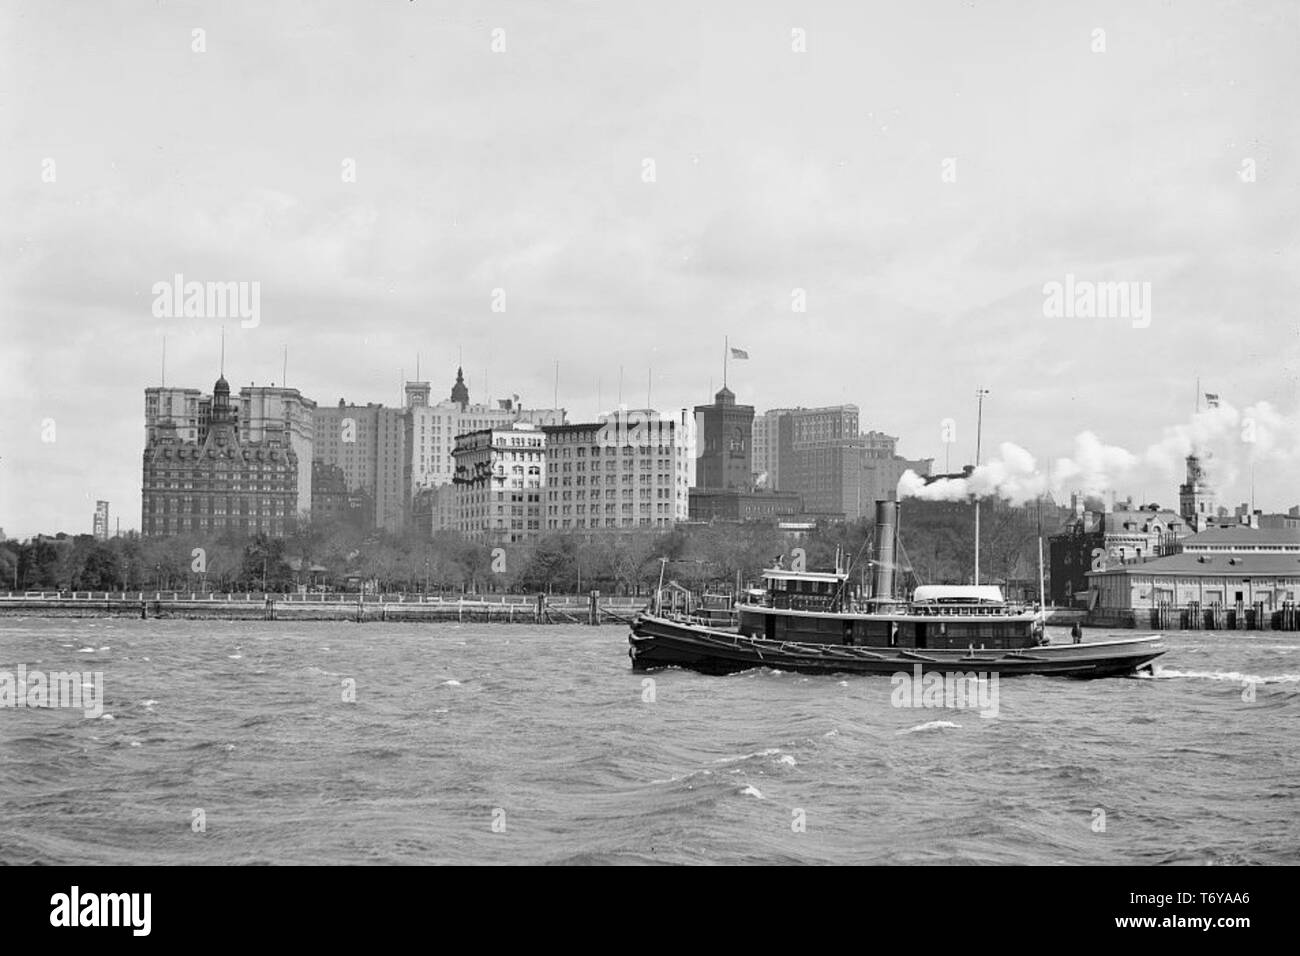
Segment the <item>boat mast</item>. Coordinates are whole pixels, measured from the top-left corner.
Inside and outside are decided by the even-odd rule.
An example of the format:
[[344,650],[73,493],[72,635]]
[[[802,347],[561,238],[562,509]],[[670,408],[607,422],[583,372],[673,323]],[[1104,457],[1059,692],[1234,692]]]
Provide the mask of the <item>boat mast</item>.
[[[975,502],[975,532],[974,555],[974,584],[978,586],[980,582],[980,501],[977,495]],[[977,402],[977,443],[975,461],[975,466],[977,470],[980,464],[981,452],[982,423],[982,404],[985,396],[990,393],[988,389],[980,387],[976,390]]]
[[1039,580],[1040,614],[1044,627],[1046,626],[1046,614],[1043,554],[1042,523],[1042,500],[1041,495],[1038,500],[1038,564]]
[[661,560],[661,569],[658,587],[656,593],[656,615],[662,614],[662,593],[664,572],[668,558],[664,556]]

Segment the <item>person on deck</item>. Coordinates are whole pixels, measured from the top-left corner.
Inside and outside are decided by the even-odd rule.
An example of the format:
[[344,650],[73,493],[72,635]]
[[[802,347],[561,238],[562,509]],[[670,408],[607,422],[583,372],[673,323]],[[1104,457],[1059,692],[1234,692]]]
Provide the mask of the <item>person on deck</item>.
[[1082,630],[1077,620],[1072,626],[1070,633],[1074,644],[1080,644],[1082,640]]

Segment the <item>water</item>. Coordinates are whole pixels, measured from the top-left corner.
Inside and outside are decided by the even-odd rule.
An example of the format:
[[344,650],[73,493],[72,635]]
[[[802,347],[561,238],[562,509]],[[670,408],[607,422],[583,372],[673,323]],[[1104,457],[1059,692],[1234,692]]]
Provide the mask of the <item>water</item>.
[[[815,677],[760,671],[720,678],[670,670],[646,676],[630,671],[623,628],[0,619],[0,667],[104,672],[105,716],[92,720],[73,710],[0,709],[0,863],[748,863],[1299,863],[1300,634],[1171,632],[1157,678],[1077,682],[1039,677],[1000,681],[997,718],[965,710],[894,708],[889,677]],[[1242,699],[1246,678],[1261,678],[1252,703]],[[355,680],[355,703],[343,702],[344,679]]]

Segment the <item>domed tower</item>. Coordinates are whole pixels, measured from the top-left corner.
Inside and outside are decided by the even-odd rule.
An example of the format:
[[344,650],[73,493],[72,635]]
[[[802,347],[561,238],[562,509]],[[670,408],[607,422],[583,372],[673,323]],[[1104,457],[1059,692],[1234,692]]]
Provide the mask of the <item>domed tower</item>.
[[212,426],[233,422],[233,417],[230,399],[230,386],[222,374],[214,385],[213,391],[211,421]]
[[451,392],[451,401],[462,406],[462,409],[469,404],[469,393],[463,377],[463,369],[458,366],[456,381]]
[[1200,456],[1194,451],[1186,457],[1186,481],[1179,487],[1180,513],[1188,528],[1195,532],[1205,530],[1209,521],[1215,514],[1216,498],[1215,492],[1207,480]]

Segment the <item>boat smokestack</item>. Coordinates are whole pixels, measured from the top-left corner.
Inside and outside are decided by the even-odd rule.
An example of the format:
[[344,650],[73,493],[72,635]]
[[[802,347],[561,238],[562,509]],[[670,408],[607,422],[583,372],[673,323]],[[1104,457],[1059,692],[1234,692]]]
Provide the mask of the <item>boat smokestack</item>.
[[899,506],[897,501],[877,500],[875,504],[875,543],[873,559],[872,588],[872,597],[879,599],[892,598],[894,590],[895,548]]

